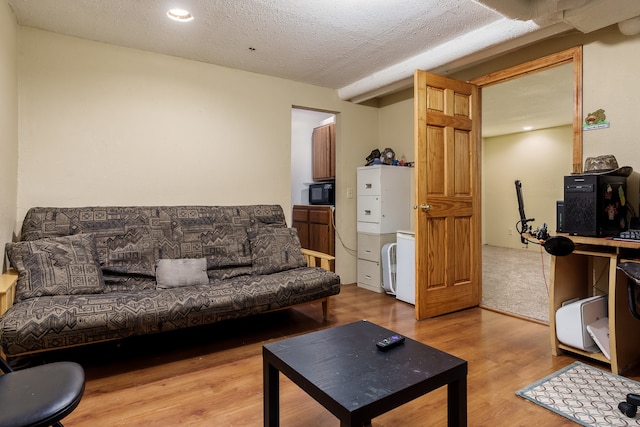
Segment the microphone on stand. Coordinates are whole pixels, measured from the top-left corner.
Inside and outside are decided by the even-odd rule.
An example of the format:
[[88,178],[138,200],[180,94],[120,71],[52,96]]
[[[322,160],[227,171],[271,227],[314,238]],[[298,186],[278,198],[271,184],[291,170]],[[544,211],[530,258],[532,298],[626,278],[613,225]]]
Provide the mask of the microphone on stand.
[[570,239],[564,236],[551,236],[541,244],[547,252],[552,255],[557,256],[565,256],[570,254],[574,251],[575,247],[574,242]]
[[575,245],[572,240],[564,236],[549,236],[546,222],[541,227],[532,232],[532,227],[527,224],[536,220],[532,218],[527,219],[524,210],[524,203],[522,193],[522,185],[520,181],[516,179],[515,184],[520,216],[520,219],[516,225],[516,229],[520,235],[521,241],[526,246],[529,242],[541,245],[549,254],[556,256],[565,256],[570,254],[575,250]]

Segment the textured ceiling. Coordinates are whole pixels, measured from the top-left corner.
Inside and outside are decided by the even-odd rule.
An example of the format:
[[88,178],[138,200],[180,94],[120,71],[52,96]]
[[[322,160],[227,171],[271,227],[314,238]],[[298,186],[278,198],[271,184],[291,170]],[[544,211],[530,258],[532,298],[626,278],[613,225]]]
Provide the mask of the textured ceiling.
[[[181,57],[336,89],[341,98],[360,101],[404,87],[416,68],[445,73],[519,46],[575,28],[588,32],[640,15],[640,1],[633,0],[6,0],[10,4],[20,25],[102,42]],[[189,23],[178,23],[168,19],[165,12],[172,7],[188,9],[196,19]]]
[[178,23],[168,19],[166,13],[173,1],[91,0],[10,0],[10,4],[21,25],[39,28],[58,33],[192,59],[337,89],[430,48],[446,42],[478,27],[486,25],[502,18],[499,14],[469,0],[430,1],[426,0],[391,1],[387,0],[185,0],[179,5],[191,12],[195,19],[189,23]]

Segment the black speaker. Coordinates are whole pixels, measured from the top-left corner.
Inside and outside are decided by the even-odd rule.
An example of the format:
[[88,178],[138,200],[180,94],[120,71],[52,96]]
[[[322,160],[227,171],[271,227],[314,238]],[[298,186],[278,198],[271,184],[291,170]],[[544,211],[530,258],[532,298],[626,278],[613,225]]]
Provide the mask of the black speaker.
[[557,201],[556,204],[556,231],[559,232],[564,232],[564,201]]
[[564,215],[562,227],[564,232],[574,235],[598,237],[613,236],[617,235],[628,228],[627,219],[626,177],[602,175],[583,175],[564,176]]

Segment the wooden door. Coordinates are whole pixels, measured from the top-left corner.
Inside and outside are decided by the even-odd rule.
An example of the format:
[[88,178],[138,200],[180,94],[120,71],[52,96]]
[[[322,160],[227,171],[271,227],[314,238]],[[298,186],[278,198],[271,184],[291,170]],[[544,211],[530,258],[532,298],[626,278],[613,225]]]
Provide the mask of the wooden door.
[[416,71],[414,79],[415,103],[414,109],[415,143],[415,199],[417,207],[415,215],[416,239],[416,319],[423,319],[479,305],[481,294],[481,233],[479,128],[480,124],[478,89],[473,85],[423,71]]

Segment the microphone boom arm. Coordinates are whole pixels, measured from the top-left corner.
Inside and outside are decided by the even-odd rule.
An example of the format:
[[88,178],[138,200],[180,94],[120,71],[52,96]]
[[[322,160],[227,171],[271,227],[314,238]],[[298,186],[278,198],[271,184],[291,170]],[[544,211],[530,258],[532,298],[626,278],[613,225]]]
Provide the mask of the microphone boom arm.
[[[562,256],[567,255],[573,252],[575,246],[572,240],[564,236],[549,236],[546,222],[541,227],[532,232],[532,228],[528,223],[536,220],[533,218],[527,218],[525,214],[523,197],[522,192],[522,185],[520,181],[516,179],[515,183],[520,219],[516,225],[516,229],[520,235],[521,242],[527,246],[529,242],[538,244],[544,247],[547,252],[555,256]],[[535,241],[525,236],[535,237]],[[518,224],[522,225],[518,230]]]
[[[529,241],[524,234],[531,234],[532,227],[527,224],[536,220],[533,218],[527,218],[525,213],[524,206],[524,202],[522,192],[522,184],[520,180],[516,180],[515,185],[517,198],[520,217],[519,225],[520,223],[522,228],[518,231],[516,223],[516,229],[520,235],[521,242],[526,245]],[[543,228],[546,234],[546,224],[544,224]]]

